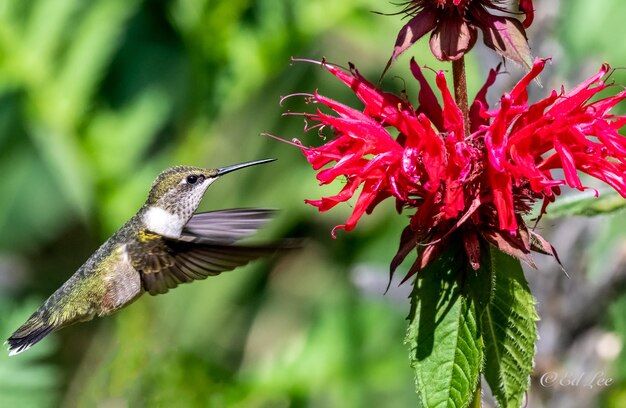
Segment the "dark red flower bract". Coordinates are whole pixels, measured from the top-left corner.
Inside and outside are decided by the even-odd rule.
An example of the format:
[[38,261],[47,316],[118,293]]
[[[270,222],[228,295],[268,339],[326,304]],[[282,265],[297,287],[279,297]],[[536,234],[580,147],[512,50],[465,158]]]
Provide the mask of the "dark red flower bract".
[[[519,0],[518,11],[509,10],[502,0],[411,0],[404,3],[404,12],[411,18],[399,31],[391,58],[387,67],[400,55],[430,31],[430,48],[435,57],[442,61],[453,61],[462,57],[474,47],[478,37],[478,30],[482,31],[484,43],[504,57],[530,69],[532,61],[525,30],[532,23],[534,16],[532,0]],[[522,23],[512,15],[524,14],[524,19]]]

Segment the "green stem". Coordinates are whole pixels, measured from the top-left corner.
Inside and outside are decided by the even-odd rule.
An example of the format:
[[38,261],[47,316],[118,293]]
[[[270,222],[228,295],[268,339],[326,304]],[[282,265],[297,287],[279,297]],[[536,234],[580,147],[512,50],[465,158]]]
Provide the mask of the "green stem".
[[[464,57],[461,58],[452,62],[454,93],[455,101],[462,113],[464,124],[464,138],[468,136],[470,133],[469,106],[467,92],[467,83],[465,67]],[[471,402],[468,408],[482,408],[482,394],[480,376]]]
[[467,93],[467,84],[465,66],[464,57],[461,58],[452,62],[454,89],[455,100],[463,115],[465,136],[469,135],[470,124],[469,117],[469,109]]
[[480,377],[479,375],[478,385],[477,383],[476,389],[474,393],[473,399],[469,406],[469,408],[481,408],[482,406],[482,400],[481,395],[482,397],[481,384]]

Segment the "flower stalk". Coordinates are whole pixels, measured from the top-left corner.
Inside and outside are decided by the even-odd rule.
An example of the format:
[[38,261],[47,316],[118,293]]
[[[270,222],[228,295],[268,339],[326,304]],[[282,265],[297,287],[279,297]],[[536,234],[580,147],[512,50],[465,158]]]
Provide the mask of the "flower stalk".
[[469,406],[471,408],[481,408],[482,406],[482,390],[481,383],[482,382],[478,381],[476,388],[474,392],[473,399]]
[[470,133],[470,126],[469,107],[467,91],[467,81],[465,67],[465,58],[463,56],[457,60],[452,61],[453,82],[454,88],[455,101],[462,113],[464,122],[464,129],[466,138]]

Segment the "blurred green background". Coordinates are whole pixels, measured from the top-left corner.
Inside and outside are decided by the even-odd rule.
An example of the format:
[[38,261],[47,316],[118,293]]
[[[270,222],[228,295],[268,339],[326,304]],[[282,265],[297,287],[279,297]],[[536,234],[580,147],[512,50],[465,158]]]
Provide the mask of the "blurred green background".
[[[329,230],[346,219],[352,209],[346,204],[323,216],[302,201],[339,188],[321,189],[298,149],[261,135],[265,131],[290,139],[297,136],[307,144],[319,143],[314,131],[304,136],[302,119],[281,116],[282,112],[310,109],[295,98],[280,107],[279,96],[319,89],[342,102],[354,103],[355,97],[316,65],[290,62],[290,56],[327,60],[339,64],[355,63],[362,73],[376,81],[389,56],[401,21],[399,17],[383,17],[370,11],[395,12],[400,8],[383,1],[211,0],[146,1],[134,0],[80,0],[32,1],[7,0],[0,5],[0,336],[7,338],[95,249],[142,205],[152,181],[164,167],[181,164],[215,167],[269,157],[279,158],[278,162],[231,174],[210,188],[201,209],[253,206],[282,209],[279,216],[260,237],[309,237],[305,249],[276,260],[262,262],[201,282],[182,286],[162,297],[146,296],[115,316],[67,328],[50,336],[28,352],[11,358],[0,352],[0,407],[94,406],[105,407],[405,407],[417,404],[404,338],[408,285],[384,294],[388,266],[407,218],[396,216],[392,203],[385,203],[371,216],[363,218],[356,230],[332,240]],[[609,0],[603,9],[578,0],[556,7],[556,2],[536,1],[537,17],[530,43],[536,55],[556,57],[543,85],[577,80],[596,71],[603,60],[626,67],[618,9],[626,13],[623,2]],[[594,287],[587,277],[588,264],[603,270],[601,257],[623,255],[623,214],[591,223],[583,245],[597,250],[586,252],[580,264],[563,261],[582,275],[580,285]],[[389,89],[417,91],[405,70],[410,56],[415,55],[419,62],[438,69],[423,41],[402,57],[383,84]],[[626,372],[616,354],[607,364],[617,384],[592,397],[611,407],[626,400]],[[484,73],[498,62],[478,47],[469,60],[470,94],[483,84]],[[593,322],[619,340],[626,327],[623,301],[609,317]],[[557,222],[548,222],[546,229],[560,231]],[[551,394],[540,400],[551,407]]]

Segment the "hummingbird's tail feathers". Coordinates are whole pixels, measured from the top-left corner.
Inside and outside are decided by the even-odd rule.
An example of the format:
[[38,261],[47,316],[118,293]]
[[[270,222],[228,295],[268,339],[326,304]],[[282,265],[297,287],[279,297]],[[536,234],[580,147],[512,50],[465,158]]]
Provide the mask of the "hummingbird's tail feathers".
[[277,211],[270,209],[244,208],[238,208],[207,212],[194,214],[185,226],[182,233],[181,240],[193,242],[211,243],[218,244],[230,244],[252,235],[260,229],[273,218]]
[[49,324],[40,317],[36,315],[34,315],[23,325],[12,334],[7,341],[9,354],[11,356],[21,353],[40,341],[56,328]]

